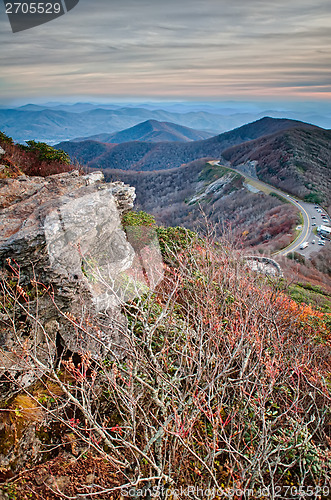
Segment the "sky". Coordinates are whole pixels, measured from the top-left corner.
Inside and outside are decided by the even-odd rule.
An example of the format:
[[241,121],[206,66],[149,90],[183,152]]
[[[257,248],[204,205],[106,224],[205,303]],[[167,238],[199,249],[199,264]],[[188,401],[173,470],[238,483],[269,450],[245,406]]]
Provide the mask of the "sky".
[[42,99],[60,99],[87,100],[93,98],[126,99],[177,99],[206,101],[235,100],[254,101],[273,100],[331,102],[331,0],[276,0],[272,2],[255,0],[81,0],[79,4],[64,16],[38,27],[12,34],[3,3],[0,3],[0,104],[12,103],[16,100],[32,102]]

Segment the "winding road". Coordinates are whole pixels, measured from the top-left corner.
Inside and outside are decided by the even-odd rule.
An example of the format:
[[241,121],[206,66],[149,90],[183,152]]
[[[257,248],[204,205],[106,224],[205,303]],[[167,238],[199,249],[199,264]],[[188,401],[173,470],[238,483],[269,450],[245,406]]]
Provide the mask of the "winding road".
[[[218,161],[213,161],[212,164],[227,168],[241,175],[253,185],[255,189],[269,194],[273,193],[277,194],[298,208],[302,214],[303,220],[301,231],[295,240],[287,247],[274,253],[273,255],[284,256],[292,252],[298,252],[308,258],[310,254],[319,250],[324,247],[318,244],[319,237],[313,233],[313,229],[321,224],[331,226],[329,215],[328,218],[328,222],[323,221],[322,214],[317,211],[314,204],[308,203],[301,200],[297,199],[291,195],[285,193],[279,189],[272,186],[232,167],[227,164],[223,164]],[[300,249],[300,246],[307,241],[309,245],[304,249]],[[326,239],[324,244],[330,244]],[[321,209],[325,215],[326,211]]]

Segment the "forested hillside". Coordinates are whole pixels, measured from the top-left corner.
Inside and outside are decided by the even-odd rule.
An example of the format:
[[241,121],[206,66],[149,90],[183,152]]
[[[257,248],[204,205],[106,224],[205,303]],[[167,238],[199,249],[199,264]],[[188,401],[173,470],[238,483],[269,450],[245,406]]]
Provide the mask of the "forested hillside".
[[82,142],[60,142],[56,147],[65,151],[70,155],[72,159],[76,159],[80,162],[94,168],[116,168],[124,170],[160,170],[177,167],[203,157],[219,158],[223,151],[228,148],[278,131],[298,126],[310,128],[314,128],[313,126],[292,120],[282,119],[265,118],[239,128],[202,141],[196,141],[187,143],[169,142],[156,143],[142,142],[131,142],[120,144],[109,149],[92,142],[86,145]]
[[261,244],[270,249],[281,248],[290,240],[291,231],[299,220],[296,209],[292,205],[286,204],[275,197],[266,195],[260,192],[255,194],[245,187],[244,178],[228,169],[212,165],[201,159],[178,168],[160,171],[148,172],[121,171],[108,169],[104,171],[107,180],[121,180],[135,187],[137,196],[137,207],[153,214],[159,223],[172,226],[181,225],[191,229],[201,228],[205,218],[211,223],[216,225],[218,233],[232,233],[238,242],[245,246],[255,246]]
[[322,203],[327,207],[331,208],[331,131],[315,128],[292,128],[292,129],[284,131],[233,147],[223,152],[222,156],[234,166],[253,160],[257,161],[257,171],[258,177],[266,182],[314,203]]

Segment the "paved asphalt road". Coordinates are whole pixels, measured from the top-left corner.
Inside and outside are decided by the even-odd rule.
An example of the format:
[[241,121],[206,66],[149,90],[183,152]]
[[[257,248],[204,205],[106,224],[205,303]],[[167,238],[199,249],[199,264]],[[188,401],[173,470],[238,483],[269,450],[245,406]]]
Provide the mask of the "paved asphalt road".
[[[312,231],[320,225],[325,225],[330,226],[330,217],[326,223],[322,218],[322,214],[318,212],[315,205],[298,200],[291,197],[287,198],[300,209],[304,219],[304,223],[303,228],[297,240],[288,247],[280,252],[281,255],[286,255],[294,250],[307,257],[309,257],[311,253],[315,252],[323,248],[323,246],[318,244],[321,238]],[[307,240],[308,246],[304,249],[300,249],[300,245]],[[327,239],[322,241],[327,245],[330,245]],[[322,213],[326,213],[323,209]]]
[[[286,199],[300,210],[303,217],[303,227],[298,237],[294,242],[284,249],[274,253],[274,255],[282,255],[284,256],[291,252],[297,252],[307,257],[312,253],[317,251],[323,248],[323,246],[318,244],[319,237],[312,231],[321,224],[331,226],[330,218],[323,209],[320,214],[315,207],[316,205],[299,200],[270,185],[263,182],[238,170],[233,168],[228,165],[223,166],[238,173],[254,183],[254,187],[261,188],[261,190],[266,189],[279,195]],[[301,243],[308,241],[308,246],[304,249],[300,249]],[[327,215],[328,222],[323,221],[322,217],[322,213]],[[331,244],[328,240],[324,240],[325,245],[329,245]],[[215,161],[214,164],[221,166],[223,165]]]

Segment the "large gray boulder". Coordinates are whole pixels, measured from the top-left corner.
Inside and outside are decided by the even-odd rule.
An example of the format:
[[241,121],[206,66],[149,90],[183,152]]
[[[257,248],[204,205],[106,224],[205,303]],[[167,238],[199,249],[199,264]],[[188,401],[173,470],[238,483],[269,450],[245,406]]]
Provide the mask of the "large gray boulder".
[[[5,409],[0,420],[0,469],[15,471],[27,463],[37,462],[42,444],[37,430],[46,417],[39,404],[40,388],[45,388],[58,370],[80,383],[74,376],[84,367],[105,369],[104,358],[115,360],[124,356],[128,348],[126,342],[127,324],[120,310],[123,303],[156,286],[162,277],[162,259],[155,234],[151,228],[143,228],[143,242],[139,240],[140,231],[128,230],[126,234],[121,225],[121,215],[132,209],[135,197],[135,189],[120,182],[105,184],[101,171],[82,176],[77,171],[44,178],[23,176],[0,179],[0,404]],[[47,425],[52,425],[52,411],[47,416]]]
[[31,384],[36,376],[40,376],[52,366],[59,351],[87,355],[96,360],[110,353],[115,357],[121,356],[125,327],[125,322],[120,312],[120,303],[127,298],[122,285],[126,273],[131,267],[135,258],[135,253],[121,226],[121,215],[133,207],[135,195],[134,189],[119,182],[107,184],[103,183],[103,174],[98,171],[83,177],[76,171],[44,178],[22,176],[15,179],[0,179],[0,264],[4,301],[0,313],[0,375],[18,379],[23,387]]

